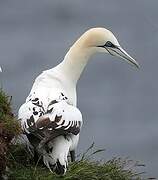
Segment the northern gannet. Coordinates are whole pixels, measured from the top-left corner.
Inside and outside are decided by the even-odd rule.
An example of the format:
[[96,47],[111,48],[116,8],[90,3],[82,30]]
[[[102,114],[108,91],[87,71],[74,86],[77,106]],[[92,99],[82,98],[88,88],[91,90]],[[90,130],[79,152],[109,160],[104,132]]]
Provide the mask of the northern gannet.
[[37,153],[43,157],[44,164],[48,167],[51,172],[55,172],[58,174],[65,174],[68,166],[68,154],[70,151],[71,161],[75,161],[75,150],[77,146],[82,125],[82,115],[80,111],[77,107],[76,85],[79,78],[88,61],[93,54],[100,52],[109,54],[120,57],[138,68],[139,66],[135,60],[123,50],[112,32],[104,28],[92,28],[85,32],[72,46],[67,53],[64,59],[60,64],[53,68],[45,71],[36,78],[30,93],[26,100],[26,102],[20,107],[18,117],[21,123],[21,126],[24,132]]

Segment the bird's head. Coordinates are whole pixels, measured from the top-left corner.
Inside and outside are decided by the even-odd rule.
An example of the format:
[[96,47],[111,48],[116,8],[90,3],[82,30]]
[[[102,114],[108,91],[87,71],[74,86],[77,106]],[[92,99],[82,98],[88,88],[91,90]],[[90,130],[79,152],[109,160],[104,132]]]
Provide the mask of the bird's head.
[[119,57],[131,64],[139,68],[139,64],[124,50],[123,49],[118,42],[118,41],[111,31],[108,30],[104,28],[93,28],[85,32],[77,42],[77,45],[79,41],[80,42],[79,44],[86,49],[87,49],[94,53],[97,52],[102,52],[110,54],[110,55]]

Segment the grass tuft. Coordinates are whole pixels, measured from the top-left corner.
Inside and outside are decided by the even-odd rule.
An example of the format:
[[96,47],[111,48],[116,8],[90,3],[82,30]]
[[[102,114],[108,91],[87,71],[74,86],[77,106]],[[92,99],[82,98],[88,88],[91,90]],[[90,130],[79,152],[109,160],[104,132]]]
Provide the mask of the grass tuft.
[[[59,176],[53,173],[50,173],[49,171],[44,165],[40,164],[34,164],[34,162],[32,162],[32,157],[31,157],[29,152],[26,150],[24,146],[14,146],[16,145],[12,146],[11,151],[9,157],[11,166],[10,167],[10,171],[9,175],[10,179],[14,180],[26,180],[24,179],[31,180],[66,180],[133,180],[141,180],[141,173],[137,173],[134,169],[138,168],[138,163],[134,163],[134,162],[128,159],[114,158],[113,159],[106,162],[98,161],[91,161],[94,155],[98,155],[96,154],[103,151],[98,150],[98,151],[94,150],[94,147],[92,147],[87,151],[80,156],[76,162],[72,163],[69,164],[69,167],[67,172],[65,176]],[[84,154],[84,158],[83,159],[83,154]]]
[[[1,160],[0,164],[5,165],[7,161],[7,166],[9,167],[9,171],[7,171],[8,179],[13,180],[139,180],[143,179],[141,173],[137,173],[136,170],[140,165],[128,159],[117,158],[113,158],[113,159],[105,162],[101,161],[95,161],[91,159],[95,156],[105,150],[103,149],[94,149],[94,143],[82,154],[79,156],[77,161],[73,163],[69,163],[69,167],[67,172],[65,176],[59,176],[55,174],[50,172],[44,165],[39,163],[35,164],[31,155],[24,145],[15,145],[7,146],[7,142],[5,142],[5,138],[2,133],[0,137],[5,146],[4,145],[5,149],[0,146],[0,148],[4,150],[7,148],[6,153],[1,153],[1,157],[5,160],[3,163]],[[11,137],[15,137],[15,136],[20,134],[21,130],[19,125],[15,117],[13,116],[10,102],[11,98],[6,95],[1,89],[0,92],[0,131],[7,132],[6,135],[11,134]],[[6,160],[4,158],[5,155]],[[7,152],[7,157],[6,155]]]
[[7,134],[12,136],[13,137],[20,134],[21,133],[21,129],[19,124],[17,120],[14,116],[12,112],[11,105],[11,97],[7,96],[2,90],[1,88],[0,90],[0,123],[3,127],[3,130],[4,128],[6,132],[7,130]]
[[1,90],[3,89],[0,89],[0,119],[1,119],[7,114],[11,114],[11,109],[9,97]]

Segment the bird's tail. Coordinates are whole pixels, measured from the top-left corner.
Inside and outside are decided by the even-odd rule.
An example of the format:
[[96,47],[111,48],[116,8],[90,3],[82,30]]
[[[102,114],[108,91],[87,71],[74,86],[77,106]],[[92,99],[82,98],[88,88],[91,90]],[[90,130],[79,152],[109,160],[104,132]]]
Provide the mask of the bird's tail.
[[45,154],[43,154],[43,158],[44,164],[48,167],[51,172],[56,172],[56,174],[63,175],[66,173],[68,165],[68,160],[67,158],[71,144],[71,139],[66,138],[63,136],[58,136],[53,140],[49,142],[48,147],[48,148]]

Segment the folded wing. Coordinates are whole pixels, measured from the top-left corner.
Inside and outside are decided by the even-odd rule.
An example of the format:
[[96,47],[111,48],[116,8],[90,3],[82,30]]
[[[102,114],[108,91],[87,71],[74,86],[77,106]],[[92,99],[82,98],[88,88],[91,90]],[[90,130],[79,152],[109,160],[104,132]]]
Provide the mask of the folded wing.
[[[76,135],[80,132],[82,125],[82,116],[78,108],[68,104],[65,100],[63,100],[59,102],[55,100],[53,100],[48,106],[47,110],[45,112],[41,112],[41,108],[38,108],[40,112],[36,112],[37,114],[41,114],[37,119],[35,112],[31,113],[29,118],[25,119],[25,121],[23,121],[23,128],[26,132],[34,134],[35,136],[41,140],[44,138],[51,139],[52,139],[60,135],[65,135],[63,136],[70,134]],[[35,107],[31,109],[38,109]],[[37,106],[35,103],[33,105]]]

